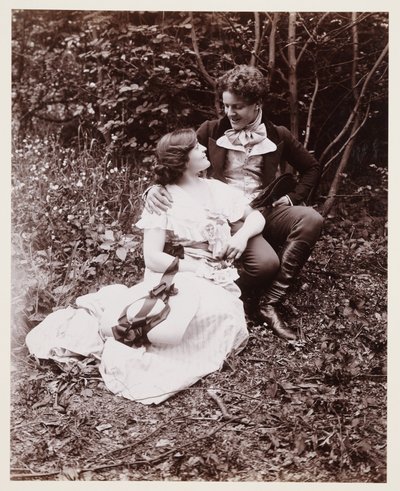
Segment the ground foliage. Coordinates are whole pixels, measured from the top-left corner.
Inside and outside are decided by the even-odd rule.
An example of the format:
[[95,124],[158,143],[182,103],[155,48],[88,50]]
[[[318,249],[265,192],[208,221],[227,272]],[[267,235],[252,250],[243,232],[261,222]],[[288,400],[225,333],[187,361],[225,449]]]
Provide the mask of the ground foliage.
[[12,336],[11,479],[74,480],[120,480],[385,482],[386,476],[386,207],[387,177],[384,169],[372,162],[363,176],[347,175],[335,215],[327,217],[322,237],[285,303],[285,317],[298,327],[302,342],[286,343],[261,326],[250,325],[250,343],[241,354],[228,360],[220,372],[214,373],[160,405],[147,407],[112,395],[105,388],[93,360],[87,359],[70,366],[30,358],[24,343],[25,334],[51,311],[73,302],[74,297],[112,282],[134,283],[141,276],[143,265],[139,236],[132,226],[139,213],[141,192],[148,175],[123,167],[116,168],[94,148],[79,152],[60,148],[55,140],[27,139],[13,150],[13,317]]

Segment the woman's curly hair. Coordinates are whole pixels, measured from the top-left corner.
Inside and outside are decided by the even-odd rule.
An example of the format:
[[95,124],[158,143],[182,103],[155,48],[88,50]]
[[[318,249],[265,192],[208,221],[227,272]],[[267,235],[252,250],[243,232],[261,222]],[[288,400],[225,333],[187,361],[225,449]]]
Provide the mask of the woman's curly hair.
[[267,83],[265,78],[261,72],[257,68],[246,65],[238,65],[224,74],[217,80],[217,91],[221,97],[223,92],[228,91],[242,98],[250,104],[259,103],[263,100],[267,92]]
[[191,150],[197,145],[197,137],[196,132],[192,129],[178,129],[163,136],[159,141],[156,148],[156,158],[157,162],[154,169],[155,175],[155,183],[163,185],[172,184],[178,181],[185,171]]

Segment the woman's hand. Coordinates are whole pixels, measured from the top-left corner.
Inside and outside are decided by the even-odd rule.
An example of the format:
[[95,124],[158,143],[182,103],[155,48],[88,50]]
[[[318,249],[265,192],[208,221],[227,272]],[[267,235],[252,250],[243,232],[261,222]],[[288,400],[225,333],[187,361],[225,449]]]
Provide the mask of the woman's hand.
[[171,206],[173,200],[170,194],[165,187],[156,185],[151,187],[147,193],[145,201],[145,208],[151,213],[155,213],[159,215],[163,212],[167,211]]
[[221,259],[225,258],[230,261],[238,260],[242,255],[247,246],[247,244],[250,238],[263,231],[265,224],[265,219],[259,211],[253,210],[249,207],[245,211],[245,220],[241,226],[228,241],[225,247],[221,251],[218,257]]
[[239,259],[243,253],[247,246],[248,238],[245,234],[243,234],[239,231],[231,237],[226,245],[220,253],[218,257],[221,259],[223,258],[232,261]]

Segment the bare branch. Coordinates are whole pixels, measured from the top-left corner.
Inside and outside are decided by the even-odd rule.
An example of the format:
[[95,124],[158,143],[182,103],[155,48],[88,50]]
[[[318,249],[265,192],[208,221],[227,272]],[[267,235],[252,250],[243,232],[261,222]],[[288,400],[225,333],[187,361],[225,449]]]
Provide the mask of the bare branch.
[[[236,33],[248,50],[249,52],[253,53],[253,51],[251,47],[245,38],[244,38],[242,34],[238,32],[235,26],[231,21],[227,15],[223,15],[223,18],[228,22],[232,29]],[[259,54],[255,54],[255,58],[260,62],[262,61],[258,55]]]
[[380,55],[371,69],[367,75],[365,79],[361,90],[355,105],[345,125],[342,130],[330,144],[326,148],[320,158],[321,163],[331,149],[344,135],[347,131],[351,125],[356,115],[367,88],[368,84],[374,73],[386,55],[388,51],[388,44],[386,44]]
[[281,47],[279,48],[280,54],[281,56],[287,66],[290,66],[289,62],[287,58],[284,53],[283,49]]
[[297,58],[297,62],[298,64],[300,60],[307,48],[311,41],[316,42],[315,37],[317,33],[318,28],[323,21],[329,13],[327,11],[325,14],[321,16],[313,30],[312,33],[309,33],[306,27],[304,22],[303,21],[303,26],[308,33],[309,34],[309,38],[307,40],[304,44]]
[[205,67],[202,60],[200,53],[195,30],[193,13],[191,12],[190,11],[191,31],[191,37],[192,41],[193,49],[194,50],[197,62],[199,68],[204,77],[210,85],[214,88],[215,88],[216,84],[215,80],[210,76]]
[[340,27],[337,29],[330,32],[327,41],[331,41],[342,34],[344,32],[350,29],[355,25],[359,24],[373,14],[372,13],[371,11],[370,13],[368,13],[363,16],[358,17],[357,21],[353,22],[351,22],[347,25]]
[[288,82],[288,79],[287,78],[281,70],[282,69],[277,68],[275,71],[279,74],[282,80],[286,83]]
[[362,122],[357,126],[356,123],[353,127],[353,131],[349,137],[342,146],[330,160],[324,165],[324,169],[320,177],[324,177],[329,169],[330,165],[336,158],[346,147],[355,137],[360,130],[364,125],[367,119],[368,118],[370,105],[369,104],[365,115]]
[[305,136],[304,143],[304,147],[307,148],[310,134],[311,122],[312,117],[312,113],[316,98],[319,86],[319,81],[317,73],[316,75],[315,84],[313,93],[308,111],[307,119]]

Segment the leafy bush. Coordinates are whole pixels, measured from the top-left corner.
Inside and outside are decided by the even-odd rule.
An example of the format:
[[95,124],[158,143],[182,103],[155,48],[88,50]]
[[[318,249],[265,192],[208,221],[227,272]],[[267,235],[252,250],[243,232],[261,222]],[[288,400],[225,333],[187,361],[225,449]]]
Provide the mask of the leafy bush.
[[131,283],[138,278],[142,265],[140,238],[133,226],[142,207],[140,196],[148,182],[147,172],[132,166],[113,167],[111,162],[94,147],[80,152],[60,147],[56,140],[25,139],[20,147],[13,148],[12,232],[15,315],[33,322],[39,320],[55,306],[64,305],[83,292],[89,283],[91,289],[96,289],[102,283],[118,282]]

